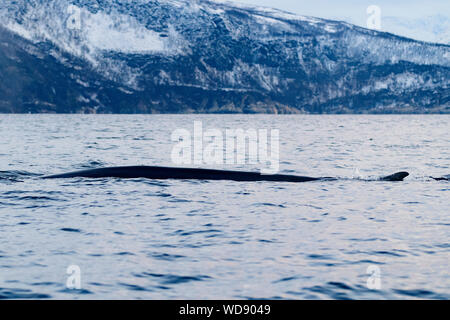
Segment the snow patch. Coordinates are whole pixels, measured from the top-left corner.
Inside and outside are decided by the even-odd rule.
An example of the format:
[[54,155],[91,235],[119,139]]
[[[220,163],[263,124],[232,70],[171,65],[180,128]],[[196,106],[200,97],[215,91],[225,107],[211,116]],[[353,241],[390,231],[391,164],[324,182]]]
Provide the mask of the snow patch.
[[31,32],[30,32],[20,24],[14,21],[9,21],[5,26],[7,29],[20,36],[30,41],[34,40],[33,39],[33,36]]
[[138,23],[135,19],[122,15],[111,16],[100,12],[88,15],[85,24],[85,32],[88,43],[96,49],[129,53],[165,52],[165,44],[159,33],[147,29]]

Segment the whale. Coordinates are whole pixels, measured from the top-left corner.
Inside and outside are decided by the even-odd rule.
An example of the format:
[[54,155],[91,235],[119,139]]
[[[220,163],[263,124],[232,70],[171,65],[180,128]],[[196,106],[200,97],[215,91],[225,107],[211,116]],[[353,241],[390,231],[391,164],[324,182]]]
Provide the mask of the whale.
[[[144,178],[158,180],[210,180],[214,181],[221,180],[225,180],[241,182],[265,181],[274,182],[290,182],[294,183],[318,181],[329,181],[338,180],[338,178],[328,177],[312,177],[292,175],[276,174],[264,174],[257,172],[233,171],[208,169],[150,166],[125,166],[121,167],[114,167],[91,169],[41,177],[45,179],[89,178],[121,178],[125,179]],[[407,172],[399,172],[394,174],[382,177],[375,180],[384,181],[402,181],[410,174]]]

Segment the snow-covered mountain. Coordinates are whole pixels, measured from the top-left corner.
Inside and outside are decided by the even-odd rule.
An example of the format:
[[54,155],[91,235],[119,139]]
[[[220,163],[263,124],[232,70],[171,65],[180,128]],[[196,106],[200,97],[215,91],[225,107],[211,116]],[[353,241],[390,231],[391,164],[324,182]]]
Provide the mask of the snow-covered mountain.
[[450,112],[450,46],[419,42],[385,33],[365,29],[346,23],[296,15],[273,9],[244,7],[231,4],[196,0],[53,0],[3,1],[0,5],[0,112],[112,112],[121,113],[180,112],[269,112],[284,113],[307,112],[313,113],[334,112]]

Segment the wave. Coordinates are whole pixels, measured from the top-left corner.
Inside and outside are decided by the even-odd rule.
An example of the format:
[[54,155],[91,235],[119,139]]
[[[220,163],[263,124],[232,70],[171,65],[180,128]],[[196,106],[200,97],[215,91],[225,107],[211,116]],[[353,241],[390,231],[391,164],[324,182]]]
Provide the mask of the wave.
[[49,299],[52,297],[51,296],[47,294],[39,293],[31,292],[33,291],[27,289],[7,288],[0,288],[0,300],[5,299],[35,299],[33,300],[40,299]]
[[86,169],[94,169],[106,166],[108,164],[99,160],[92,160],[90,161],[84,162],[80,164],[73,166],[77,169],[83,170]]
[[8,181],[17,182],[22,181],[22,179],[28,178],[41,176],[41,174],[38,174],[25,171],[15,170],[12,170],[8,171],[0,171],[0,182],[3,181]]
[[450,181],[450,174],[448,175],[447,175],[440,177],[436,178],[434,177],[430,177],[433,179],[439,181]]

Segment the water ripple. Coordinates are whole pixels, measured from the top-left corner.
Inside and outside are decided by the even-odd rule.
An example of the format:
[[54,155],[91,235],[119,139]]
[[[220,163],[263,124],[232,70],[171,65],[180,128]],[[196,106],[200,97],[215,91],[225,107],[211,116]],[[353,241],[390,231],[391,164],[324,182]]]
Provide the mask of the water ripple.
[[[211,115],[92,116],[70,115],[0,115],[3,150],[0,158],[0,299],[119,299],[123,297],[165,299],[269,299],[450,299],[448,226],[448,181],[435,181],[429,177],[448,177],[449,141],[447,116],[272,116]],[[171,133],[178,128],[189,128],[195,119],[216,128],[271,127],[280,128],[280,172],[303,175],[348,177],[342,180],[300,184],[181,181],[157,181],[146,179],[92,179],[44,180],[38,178],[43,174],[121,165],[171,165]],[[66,290],[67,268],[73,265],[80,267],[82,290]],[[413,173],[402,183],[373,182],[380,175],[405,170]],[[367,282],[374,268],[380,270],[381,290],[369,290]],[[258,170],[253,166],[224,166],[218,169]]]

